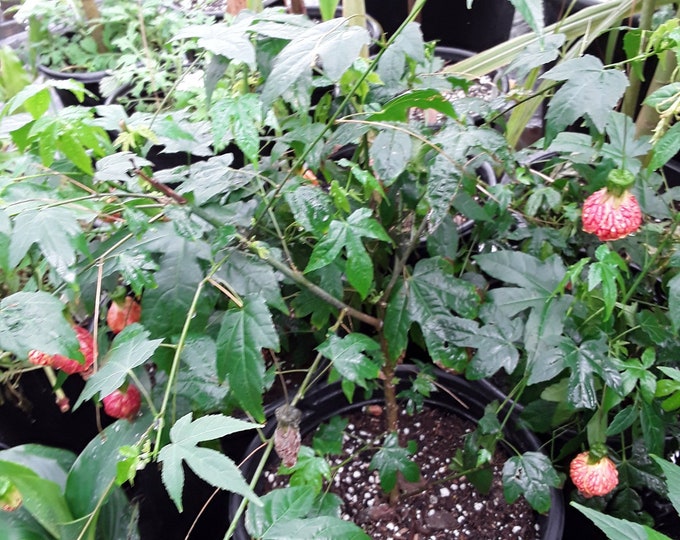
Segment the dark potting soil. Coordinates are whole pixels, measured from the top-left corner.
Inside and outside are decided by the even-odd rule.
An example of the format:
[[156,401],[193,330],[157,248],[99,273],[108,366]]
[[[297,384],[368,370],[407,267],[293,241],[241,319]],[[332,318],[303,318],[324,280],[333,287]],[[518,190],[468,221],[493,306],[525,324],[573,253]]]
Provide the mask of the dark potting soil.
[[[422,480],[416,483],[400,482],[402,496],[397,507],[391,507],[381,489],[377,471],[370,471],[369,466],[373,451],[362,452],[358,458],[344,465],[339,466],[360,448],[379,445],[384,428],[384,415],[381,407],[373,405],[368,410],[348,416],[349,423],[343,439],[343,455],[334,457],[332,465],[336,472],[330,484],[330,490],[343,499],[342,517],[361,526],[372,539],[444,540],[459,539],[479,540],[538,539],[540,535],[533,510],[523,498],[511,505],[504,500],[501,477],[502,466],[507,457],[500,449],[494,456],[494,479],[490,492],[485,495],[479,493],[464,477],[444,480],[451,474],[449,466],[457,448],[461,447],[464,435],[475,427],[471,422],[433,408],[427,408],[409,417],[404,410],[401,420],[401,444],[413,439],[419,448],[413,457],[420,467]],[[287,477],[276,474],[277,461],[265,473],[265,491],[287,485]],[[302,444],[311,445],[310,436]]]

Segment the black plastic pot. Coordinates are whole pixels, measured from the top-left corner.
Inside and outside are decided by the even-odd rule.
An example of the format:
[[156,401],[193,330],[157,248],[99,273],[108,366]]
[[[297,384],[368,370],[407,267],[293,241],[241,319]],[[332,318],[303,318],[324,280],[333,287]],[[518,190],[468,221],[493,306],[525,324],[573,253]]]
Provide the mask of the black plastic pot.
[[[514,6],[507,0],[475,0],[470,10],[464,0],[428,0],[421,13],[421,28],[426,41],[437,40],[440,45],[458,47],[478,52],[494,46],[508,39],[513,24]],[[408,15],[407,0],[366,0],[366,10],[380,21],[386,35],[392,35]]]
[[[475,423],[483,416],[485,406],[489,401],[485,388],[459,377],[451,375],[436,369],[436,381],[448,391],[439,391],[424,401],[427,405],[445,410]],[[382,394],[376,391],[371,399],[349,404],[338,382],[326,387],[318,387],[311,392],[297,405],[302,413],[300,428],[302,437],[312,432],[317,426],[335,416],[359,410],[366,405],[383,402]],[[561,540],[564,523],[564,504],[561,492],[552,488],[551,499],[551,509],[548,514],[536,516],[540,527],[542,540]],[[539,451],[540,443],[532,433],[518,427],[516,423],[517,417],[513,414],[506,430],[506,437],[514,447],[522,451]],[[242,469],[246,479],[252,479],[263,452],[260,438],[255,437],[246,451],[247,455],[254,453]],[[403,364],[396,370],[399,380],[398,391],[410,388],[410,383],[417,375],[417,367]],[[242,500],[241,495],[229,494],[229,520],[233,519]],[[250,540],[242,518],[233,537],[237,540]],[[276,419],[270,419],[264,429],[265,436],[271,436],[276,428]],[[461,405],[459,398],[465,405]]]
[[[16,389],[12,391],[6,386],[1,389],[4,401],[0,407],[0,440],[8,446],[16,446],[21,444],[34,443],[63,448],[79,454],[99,432],[95,407],[91,401],[84,402],[77,410],[62,413],[55,402],[55,396],[51,386],[42,370],[36,370],[22,374]],[[72,406],[85,385],[79,376],[75,375],[67,378],[62,387]],[[101,413],[102,428],[113,420]]]
[[82,105],[90,107],[104,104],[104,97],[100,94],[99,84],[109,73],[106,71],[84,72],[67,72],[55,70],[43,65],[38,64],[38,69],[41,74],[50,79],[62,81],[71,79],[83,83],[85,89],[92,93],[92,96],[85,94],[83,102],[79,102],[75,95],[70,91],[57,88],[55,90],[63,106]]

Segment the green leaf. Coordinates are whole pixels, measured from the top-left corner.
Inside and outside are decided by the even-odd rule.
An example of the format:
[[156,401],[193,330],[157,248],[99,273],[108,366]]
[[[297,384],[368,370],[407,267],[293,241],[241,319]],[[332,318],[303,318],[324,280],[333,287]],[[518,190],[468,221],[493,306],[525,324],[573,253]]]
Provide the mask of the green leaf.
[[18,489],[22,496],[22,504],[35,519],[55,538],[63,538],[67,533],[64,526],[74,520],[59,485],[54,482],[40,477],[29,468],[9,461],[0,461],[0,476],[5,477]]
[[79,352],[80,346],[73,329],[63,316],[64,304],[55,297],[46,292],[38,291],[34,292],[19,292],[0,300],[0,348],[13,353],[24,360],[32,348],[50,354],[60,354],[72,359],[80,359],[83,355]]
[[37,243],[48,262],[57,272],[61,277],[68,281],[74,281],[75,273],[72,267],[76,261],[75,246],[82,233],[77,213],[66,208],[59,206],[25,210],[16,216],[10,243],[10,264],[13,268],[18,265],[33,244]]
[[391,491],[396,484],[397,478],[397,473],[403,474],[406,480],[410,482],[415,482],[419,480],[420,476],[420,471],[418,465],[409,458],[414,453],[414,448],[404,448],[399,445],[398,435],[394,433],[389,433],[386,436],[382,446],[374,455],[369,466],[369,470],[378,470],[379,474],[381,487],[386,493]]
[[467,281],[457,278],[453,274],[453,268],[449,263],[438,257],[419,260],[411,277],[407,282],[409,303],[408,307],[411,318],[422,325],[426,323],[429,318],[436,315],[448,315],[452,310],[464,317],[473,318],[477,316],[480,300],[479,296],[473,284]]
[[329,454],[334,455],[338,455],[342,453],[343,441],[343,433],[348,424],[348,420],[340,416],[334,416],[326,423],[320,425],[314,435],[312,445],[314,449],[318,454],[323,455]]
[[316,455],[312,448],[303,445],[299,451],[298,458],[294,466],[290,468],[281,467],[283,474],[291,474],[289,482],[289,486],[311,486],[317,494],[322,492],[324,481],[331,481],[331,470],[328,461],[324,458]]
[[12,462],[29,468],[42,478],[56,483],[62,490],[65,488],[68,471],[72,466],[76,457],[71,451],[59,448],[40,445],[38,444],[23,444],[0,451],[0,460]]
[[247,429],[251,429],[259,426],[221,415],[212,415],[192,420],[191,412],[177,421],[170,430],[171,443],[161,449],[158,459],[163,464],[162,473],[162,480],[171,498],[181,513],[183,508],[182,501],[182,493],[184,482],[184,474],[182,466],[183,461],[201,478],[210,484],[225,490],[239,494],[256,504],[260,504],[259,499],[246,482],[236,464],[229,458],[218,451],[197,446],[199,442],[210,440]]
[[397,177],[405,168],[411,156],[412,150],[412,142],[409,134],[399,130],[387,128],[378,132],[373,143],[370,147],[370,156],[373,161],[373,167],[379,177],[382,178],[386,186],[393,184]]
[[353,523],[344,520],[339,517],[333,516],[319,516],[305,519],[293,519],[279,522],[273,525],[262,538],[262,540],[288,540],[292,538],[312,538],[316,540],[370,540],[370,538],[363,530]]
[[310,487],[289,487],[275,490],[261,498],[262,506],[249,506],[246,515],[246,529],[253,538],[272,540],[288,540],[292,538],[312,538],[322,540],[332,540],[340,538],[348,540],[368,540],[368,536],[355,525],[340,518],[337,504],[329,504],[325,501],[333,502],[334,497],[326,495],[319,501]]
[[44,540],[52,537],[48,531],[40,525],[40,523],[24,508],[20,508],[13,512],[0,512],[0,528],[3,532],[3,538],[6,540]]
[[134,368],[143,364],[152,356],[163,340],[148,340],[149,334],[140,324],[136,323],[126,327],[115,337],[111,347],[104,360],[103,365],[93,376],[89,378],[74,407],[74,410],[85,401],[99,394],[100,400],[122,386],[129,374]]
[[594,376],[598,375],[610,386],[616,389],[622,383],[618,371],[610,358],[606,339],[602,337],[595,340],[588,340],[578,344],[567,338],[562,339],[561,347],[565,354],[564,358],[565,364],[572,371],[569,378],[568,395],[569,404],[576,408],[596,409],[599,405]]
[[607,426],[606,436],[610,437],[621,433],[630,427],[636,420],[639,416],[639,411],[631,405],[629,405],[617,413],[610,423],[608,427]]
[[603,132],[609,115],[620,99],[628,84],[625,74],[615,69],[605,69],[601,61],[594,56],[586,55],[564,61],[544,74],[542,78],[555,81],[565,81],[550,101],[546,118],[546,138],[548,142],[579,118],[586,116],[600,132]]
[[655,531],[649,527],[630,521],[611,516],[579,504],[575,502],[569,503],[576,508],[592,521],[597,527],[605,533],[610,540],[671,540],[668,536]]
[[317,351],[331,360],[335,369],[346,379],[367,389],[367,380],[375,380],[378,376],[381,364],[367,357],[363,352],[376,352],[380,350],[380,346],[376,341],[365,335],[355,332],[341,338],[334,334],[330,335],[327,340],[318,346]]
[[543,6],[543,0],[510,0],[525,21],[532,30],[538,34],[542,33],[544,25]]
[[[170,245],[159,245],[159,249],[164,253],[159,261],[159,270],[153,275],[158,287],[146,290],[141,303],[142,308],[141,323],[150,333],[152,337],[168,337],[179,335],[183,328],[199,284],[203,278],[203,271],[196,258],[198,246],[191,246],[191,242],[175,235],[173,230],[173,235],[168,238]],[[196,314],[192,319],[192,328],[205,328],[206,321],[212,312],[212,303],[203,300],[198,302]]]
[[515,502],[520,495],[524,496],[534,510],[540,513],[546,513],[551,507],[551,487],[559,487],[560,479],[547,456],[538,452],[526,452],[522,455],[510,457],[504,465],[502,474],[505,499],[510,503]]
[[333,214],[331,198],[325,191],[317,186],[306,186],[302,185],[291,191],[285,191],[284,196],[293,213],[297,222],[306,230],[313,233],[318,237],[322,237],[327,233],[330,222],[329,216]]
[[668,303],[669,309],[668,313],[673,329],[676,334],[680,331],[680,275],[675,275],[668,283]]
[[226,97],[214,103],[210,110],[211,119],[213,123],[215,140],[220,143],[228,143],[232,138],[251,162],[256,162],[259,154],[259,132],[262,122],[262,111],[258,96],[250,93],[233,97]]
[[666,480],[666,484],[668,488],[668,497],[677,512],[680,513],[680,466],[652,454],[652,458],[662,470]]
[[405,350],[408,344],[408,331],[413,321],[408,308],[409,295],[408,290],[401,279],[395,287],[390,297],[386,310],[383,329],[384,336],[387,343],[388,354],[390,360],[397,360]]
[[262,298],[255,297],[245,301],[242,308],[231,308],[225,312],[217,339],[217,371],[220,379],[227,379],[231,388],[238,388],[238,392],[234,396],[245,410],[259,420],[264,420],[264,412],[262,402],[262,395],[264,384],[265,366],[261,350],[265,348],[279,351],[279,338],[272,321],[271,314]]
[[68,159],[82,171],[89,175],[93,174],[93,170],[91,158],[78,140],[69,132],[65,132],[60,134],[56,142],[57,149],[62,152],[67,159]]
[[293,86],[299,79],[308,76],[318,57],[325,73],[332,82],[337,82],[344,71],[350,67],[368,41],[366,29],[341,23],[337,20],[330,20],[302,30],[276,57],[272,70],[267,78],[262,91],[262,103],[267,106]]
[[181,356],[182,365],[177,376],[176,393],[186,398],[192,405],[192,410],[210,412],[221,409],[224,405],[229,393],[229,388],[227,384],[220,384],[217,372],[216,360],[217,351],[215,342],[209,336],[192,336],[187,339]]
[[226,262],[215,275],[229,285],[230,289],[236,291],[240,297],[245,298],[262,297],[269,306],[277,308],[284,314],[288,314],[288,309],[281,295],[280,281],[282,276],[274,272],[270,266],[255,258],[237,251],[233,251]]
[[[413,108],[426,109],[432,109],[442,113],[452,118],[456,118],[457,114],[451,102],[444,97],[440,91],[429,88],[413,89],[402,93],[392,99],[385,104],[380,112],[374,113],[367,117],[367,122],[404,122],[408,121],[409,113]],[[409,142],[408,148],[412,147]]]
[[87,516],[97,508],[102,497],[110,496],[110,491],[121,489],[112,486],[117,475],[117,463],[122,459],[119,450],[122,446],[137,444],[149,428],[153,420],[150,413],[137,418],[132,422],[121,419],[110,425],[94,438],[90,442],[79,455],[69,473],[66,485],[66,498],[75,518],[79,518]]

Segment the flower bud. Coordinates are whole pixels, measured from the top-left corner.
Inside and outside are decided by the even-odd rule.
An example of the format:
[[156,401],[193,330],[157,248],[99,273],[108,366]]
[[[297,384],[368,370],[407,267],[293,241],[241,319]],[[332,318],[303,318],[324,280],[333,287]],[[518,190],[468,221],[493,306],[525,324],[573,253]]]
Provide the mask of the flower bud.
[[274,447],[277,454],[285,467],[291,468],[296,464],[298,455],[301,447],[301,438],[299,426],[301,415],[301,411],[286,404],[276,409],[275,414],[277,421],[277,426],[274,433]]

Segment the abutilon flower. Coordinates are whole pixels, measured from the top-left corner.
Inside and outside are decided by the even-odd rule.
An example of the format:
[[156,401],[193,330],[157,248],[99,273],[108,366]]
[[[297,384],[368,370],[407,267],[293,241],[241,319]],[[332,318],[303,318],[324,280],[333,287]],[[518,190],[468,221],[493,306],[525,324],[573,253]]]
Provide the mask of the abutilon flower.
[[615,464],[606,456],[598,458],[589,452],[582,452],[575,457],[571,462],[570,467],[570,477],[575,486],[582,495],[587,498],[606,495],[615,489],[618,484],[618,473]]
[[102,400],[106,414],[114,418],[125,418],[131,422],[137,415],[141,406],[141,395],[139,390],[134,384],[128,384],[126,389],[120,388],[103,398]]
[[621,239],[638,230],[642,222],[642,215],[638,201],[628,188],[634,183],[634,176],[629,171],[619,170],[612,170],[609,175],[607,186],[595,192],[587,198],[583,205],[582,214],[583,231],[594,234],[601,240],[606,241]]
[[70,375],[76,373],[81,373],[85,378],[89,373],[92,367],[94,360],[94,340],[92,334],[87,330],[78,326],[74,327],[80,346],[80,351],[83,355],[85,359],[84,364],[73,359],[60,355],[50,355],[41,351],[33,350],[29,351],[28,356],[29,362],[35,365],[50,366],[55,369],[59,369]]
[[274,447],[277,454],[285,467],[291,468],[296,464],[298,455],[301,447],[301,438],[299,426],[301,415],[301,410],[286,404],[276,409],[275,414],[277,421],[277,426],[274,433]]

